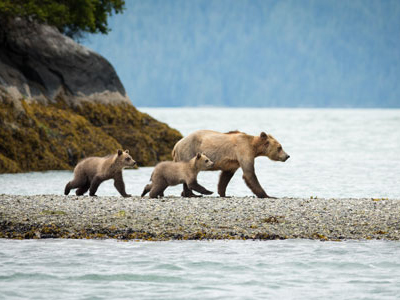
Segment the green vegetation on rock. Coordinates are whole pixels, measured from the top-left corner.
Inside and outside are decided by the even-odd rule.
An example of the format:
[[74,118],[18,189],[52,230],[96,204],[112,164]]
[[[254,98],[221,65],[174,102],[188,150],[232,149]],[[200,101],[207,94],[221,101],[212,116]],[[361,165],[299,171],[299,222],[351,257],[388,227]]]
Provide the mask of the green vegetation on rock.
[[21,100],[21,105],[0,92],[0,173],[69,169],[73,168],[80,159],[90,156],[104,156],[114,152],[118,149],[129,149],[132,156],[140,166],[153,165],[160,161],[171,159],[171,152],[174,145],[182,136],[179,132],[145,114],[140,112],[133,106],[127,103],[107,104],[83,101],[76,107],[69,106],[62,98],[53,103],[44,104],[36,101]]
[[108,26],[107,19],[113,12],[120,13],[125,9],[125,1],[121,0],[71,0],[53,1],[31,0],[2,0],[0,3],[0,24],[5,22],[9,19],[19,17],[24,19],[54,26],[62,33],[73,38],[80,37],[83,32],[96,33],[101,33],[106,34],[111,30]]

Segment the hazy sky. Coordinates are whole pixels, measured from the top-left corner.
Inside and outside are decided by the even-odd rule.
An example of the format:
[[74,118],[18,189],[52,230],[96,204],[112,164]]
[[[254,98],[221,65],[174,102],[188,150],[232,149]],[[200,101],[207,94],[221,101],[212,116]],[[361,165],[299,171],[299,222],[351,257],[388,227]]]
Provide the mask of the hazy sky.
[[400,1],[378,0],[347,1],[299,0],[288,1],[258,0],[157,0],[135,1],[127,0],[125,14],[113,16],[109,21],[112,31],[108,36],[100,35],[90,36],[83,44],[105,56],[115,67],[133,104],[137,106],[199,106],[210,105],[219,106],[316,107],[400,107]]

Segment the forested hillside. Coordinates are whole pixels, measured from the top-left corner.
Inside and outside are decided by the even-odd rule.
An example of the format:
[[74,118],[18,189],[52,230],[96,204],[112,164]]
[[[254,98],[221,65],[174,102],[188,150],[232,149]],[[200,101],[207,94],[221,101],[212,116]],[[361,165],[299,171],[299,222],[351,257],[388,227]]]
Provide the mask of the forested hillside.
[[112,30],[108,36],[99,35],[88,38],[84,43],[110,60],[115,67],[134,105],[141,106],[197,106],[206,105],[229,106],[316,107],[400,107],[400,1],[297,1],[251,0],[233,1],[225,0],[161,1],[149,0],[145,1],[127,1],[125,14],[110,19],[109,25]]

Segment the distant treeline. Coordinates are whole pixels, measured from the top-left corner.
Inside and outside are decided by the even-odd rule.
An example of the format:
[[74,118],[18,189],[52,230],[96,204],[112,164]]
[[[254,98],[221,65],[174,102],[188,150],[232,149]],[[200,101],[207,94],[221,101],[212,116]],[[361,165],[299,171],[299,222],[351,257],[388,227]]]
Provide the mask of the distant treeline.
[[207,105],[230,106],[321,107],[400,107],[400,5],[400,1],[332,1],[299,1],[247,0],[239,1],[221,0],[215,1],[195,0],[128,1],[126,11],[123,15],[110,19],[110,27],[114,30],[107,36],[94,36],[84,43],[99,52],[112,62],[121,78],[133,103],[139,106],[190,106]]

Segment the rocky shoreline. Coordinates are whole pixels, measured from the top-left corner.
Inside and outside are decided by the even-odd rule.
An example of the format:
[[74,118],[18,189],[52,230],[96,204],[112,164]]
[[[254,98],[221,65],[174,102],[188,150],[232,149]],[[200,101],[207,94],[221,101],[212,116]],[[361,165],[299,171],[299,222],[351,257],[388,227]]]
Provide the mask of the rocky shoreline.
[[71,170],[81,159],[91,156],[104,156],[114,153],[118,149],[128,149],[140,166],[152,166],[163,160],[171,160],[171,149],[182,136],[178,131],[144,113],[137,110],[132,104],[115,70],[109,62],[103,57],[60,33],[56,28],[43,24],[36,24],[17,18],[5,27],[0,26],[0,173],[10,173],[51,170]]
[[154,199],[135,197],[128,198],[116,197],[85,197],[53,195],[45,195],[23,196],[2,194],[0,198],[0,238],[25,239],[56,238],[99,238],[158,240],[219,239],[257,239],[261,240],[302,238],[323,240],[372,239],[400,240],[400,199],[305,199],[297,198],[261,199],[250,197],[238,197],[226,198],[212,197],[192,198],[170,197]]

